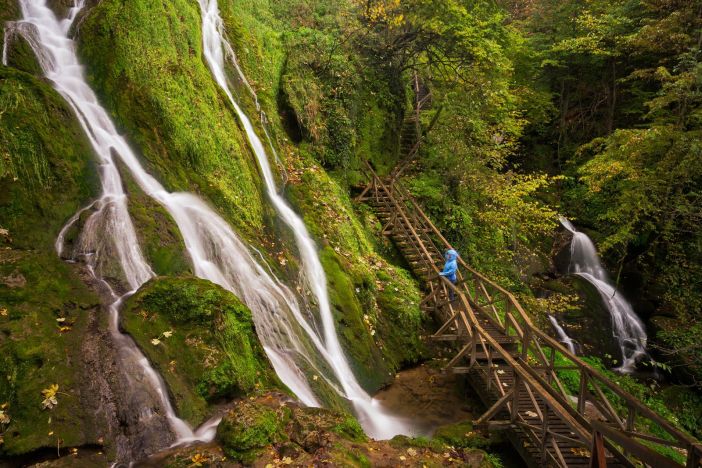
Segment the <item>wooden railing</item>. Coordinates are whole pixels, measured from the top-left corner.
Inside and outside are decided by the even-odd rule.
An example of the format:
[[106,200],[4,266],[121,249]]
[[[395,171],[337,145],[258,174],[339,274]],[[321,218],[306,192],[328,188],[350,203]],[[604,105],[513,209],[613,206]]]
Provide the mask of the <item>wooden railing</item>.
[[[654,467],[662,456],[674,466],[699,467],[702,462],[702,444],[659,415],[589,364],[573,354],[556,340],[533,324],[531,318],[511,293],[474,269],[461,258],[458,280],[455,285],[439,274],[443,261],[443,251],[452,247],[411,196],[397,181],[386,185],[368,165],[369,184],[361,197],[384,199],[393,210],[393,217],[384,230],[392,229],[420,252],[419,269],[427,272],[427,294],[422,301],[423,306],[431,305],[444,322],[434,337],[448,336],[462,344],[458,352],[446,367],[454,367],[467,360],[467,369],[481,374],[488,383],[488,388],[500,395],[497,401],[475,424],[493,427],[520,427],[532,442],[543,448],[543,457],[560,466],[567,466],[558,444],[563,438],[587,451],[592,450],[597,439],[610,455],[626,466],[636,466],[637,461]],[[488,323],[517,345],[517,352],[508,351],[483,327]],[[572,434],[566,436],[549,428],[549,421],[555,417],[568,425]],[[513,374],[513,384],[504,383],[504,370],[493,364],[494,359],[504,362]],[[562,380],[568,374],[570,385],[577,381],[577,389],[570,388]],[[495,420],[498,415],[507,412],[509,419]],[[648,428],[652,433],[637,431],[637,428]],[[657,454],[652,459],[643,455],[651,453]],[[525,393],[530,403],[523,403]],[[478,357],[486,364],[478,365]]]
[[[406,120],[413,123],[413,129],[416,139],[414,143],[405,154],[400,155],[401,159],[389,176],[390,184],[392,184],[409,166],[416,157],[418,153],[423,140],[425,132],[423,131],[421,123],[421,112],[431,106],[432,100],[432,95],[430,91],[426,86],[422,84],[416,72],[413,76],[412,84],[414,93],[414,101],[412,113]],[[440,112],[440,110],[430,124],[429,129],[433,126]]]

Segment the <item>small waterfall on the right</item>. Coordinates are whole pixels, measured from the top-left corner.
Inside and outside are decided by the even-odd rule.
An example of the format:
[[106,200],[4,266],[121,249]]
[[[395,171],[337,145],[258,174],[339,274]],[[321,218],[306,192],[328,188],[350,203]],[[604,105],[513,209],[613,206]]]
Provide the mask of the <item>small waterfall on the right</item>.
[[622,363],[618,370],[624,373],[632,373],[638,360],[647,355],[646,351],[647,337],[644,325],[629,303],[611,282],[607,273],[600,262],[595,245],[587,235],[578,231],[568,219],[561,217],[560,222],[572,235],[570,251],[571,255],[569,269],[569,273],[581,277],[593,285],[599,293],[611,317],[613,333],[618,343],[622,356]]

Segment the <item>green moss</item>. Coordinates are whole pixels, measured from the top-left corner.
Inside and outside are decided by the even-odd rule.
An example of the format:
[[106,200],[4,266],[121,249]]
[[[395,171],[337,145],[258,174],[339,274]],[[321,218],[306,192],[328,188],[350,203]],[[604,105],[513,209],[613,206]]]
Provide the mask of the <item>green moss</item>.
[[[0,365],[3,377],[0,387],[0,404],[9,403],[7,411],[12,419],[5,432],[0,454],[17,455],[45,447],[55,446],[59,437],[64,445],[79,445],[97,438],[85,425],[90,416],[83,413],[79,404],[81,343],[90,309],[96,306],[97,301],[69,266],[60,261],[53,248],[53,242],[62,225],[97,190],[91,162],[92,155],[79,127],[60,97],[45,84],[27,74],[0,66],[0,186],[0,226],[9,232],[0,239],[0,308]],[[42,390],[53,384],[59,384],[58,406],[50,410],[42,410]],[[61,333],[59,325],[67,327]]]
[[162,180],[169,189],[202,192],[246,236],[255,240],[264,223],[265,211],[258,170],[243,133],[225,96],[214,82],[202,56],[199,5],[185,0],[166,2],[139,0],[128,2],[106,0],[93,7],[80,28],[79,52],[87,65],[88,79],[116,121],[134,141],[143,154],[148,170]]
[[[56,446],[57,439],[62,439],[62,445],[75,446],[94,441],[98,436],[91,432],[86,422],[92,416],[83,413],[81,404],[81,342],[87,323],[89,309],[96,307],[97,300],[70,269],[55,256],[41,252],[21,252],[14,250],[3,250],[0,254],[0,311],[5,310],[7,315],[0,315],[0,381],[0,405],[7,403],[11,421],[4,434],[4,444],[0,444],[0,455],[17,455],[45,447]],[[58,405],[49,411],[42,408],[42,390],[53,384],[59,384]],[[2,282],[9,276],[20,277],[27,282],[22,286],[9,287]],[[60,326],[66,327],[60,332]]]
[[347,439],[360,442],[367,440],[367,438],[362,428],[356,419],[350,416],[347,416],[340,422],[331,428],[330,430],[338,434]]
[[143,192],[135,182],[123,165],[119,164],[121,174],[128,196],[128,208],[137,233],[140,245],[146,257],[154,272],[158,275],[178,275],[192,272],[190,266],[183,238],[174,221],[166,210]]
[[[49,86],[27,74],[0,65],[0,212],[0,227],[9,233],[0,236],[0,363],[3,378],[0,387],[0,404],[7,403],[11,422],[4,430],[4,444],[0,444],[0,455],[19,455],[44,447],[56,447],[58,438],[64,446],[95,442],[97,430],[88,423],[95,415],[85,415],[78,404],[81,379],[81,344],[90,310],[96,307],[97,299],[68,265],[63,263],[55,253],[53,243],[65,220],[78,210],[97,190],[92,164],[92,154],[80,128],[61,98]],[[59,384],[58,405],[52,410],[42,410],[42,390],[53,384]],[[59,330],[61,324],[69,328]]]
[[50,247],[63,224],[97,191],[97,182],[92,161],[92,152],[80,128],[62,99],[49,86],[27,74],[0,66],[0,184],[3,188],[0,192],[0,213],[1,227],[9,230],[15,247],[24,248]]
[[473,426],[471,421],[464,421],[458,423],[439,427],[434,433],[433,438],[447,445],[466,448],[483,448],[490,445],[491,441],[482,437],[479,433],[473,432]]
[[250,311],[231,293],[207,281],[189,277],[177,278],[160,278],[152,280],[127,302],[122,316],[124,329],[132,336],[164,378],[174,398],[179,415],[194,424],[202,422],[207,413],[208,404],[223,398],[229,399],[272,386],[279,385],[255,334]]
[[[3,26],[3,32],[5,22],[13,20],[18,19],[20,15],[19,3],[15,0],[0,0],[0,25]],[[4,35],[0,37],[0,39],[4,39]]]
[[378,255],[379,247],[352,207],[352,202],[339,184],[310,160],[310,156],[302,151],[295,161],[294,183],[290,185],[288,192],[298,212],[303,213],[306,225],[323,246],[320,251],[320,258],[327,275],[329,292],[342,345],[351,361],[353,369],[360,382],[370,391],[374,391],[387,382],[400,367],[416,362],[424,356],[425,350],[418,337],[422,334],[423,316],[419,308],[420,294],[416,283],[407,272],[390,265]]
[[287,439],[284,429],[291,415],[290,410],[284,407],[272,409],[257,402],[245,402],[226,415],[218,427],[217,436],[223,447],[226,454],[234,460],[249,464],[256,460],[263,449],[272,444],[279,443]]
[[38,76],[42,76],[42,70],[31,48],[24,38],[18,35],[13,35],[8,47],[7,60],[8,67],[9,66],[25,72]]

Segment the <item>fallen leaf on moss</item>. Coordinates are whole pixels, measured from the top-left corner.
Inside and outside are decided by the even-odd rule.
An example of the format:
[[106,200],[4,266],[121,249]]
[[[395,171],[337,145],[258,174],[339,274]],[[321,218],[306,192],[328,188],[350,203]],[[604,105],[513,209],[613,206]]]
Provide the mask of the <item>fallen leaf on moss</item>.
[[59,388],[58,384],[53,384],[41,391],[43,398],[42,405],[43,409],[51,409],[57,405],[58,403],[56,396]]
[[189,466],[202,466],[202,464],[207,462],[208,460],[207,456],[204,455],[198,452],[194,454],[191,458],[192,465]]
[[157,338],[155,338],[151,340],[151,344],[155,346],[159,345],[162,342]]
[[163,336],[166,338],[170,338],[172,336],[173,332],[174,331],[171,330],[163,332]]
[[9,424],[11,420],[10,416],[9,416],[5,410],[6,409],[0,409],[0,424],[5,425]]

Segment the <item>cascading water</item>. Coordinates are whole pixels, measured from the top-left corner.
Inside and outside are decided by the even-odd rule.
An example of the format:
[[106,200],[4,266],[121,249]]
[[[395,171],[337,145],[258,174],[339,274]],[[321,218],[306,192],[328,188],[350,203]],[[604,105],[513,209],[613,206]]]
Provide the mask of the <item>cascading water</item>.
[[569,350],[573,354],[577,354],[576,352],[575,343],[573,339],[569,337],[557,320],[553,315],[548,315],[550,321],[552,325],[558,336],[560,342],[564,344]]
[[571,256],[569,269],[570,273],[581,277],[593,285],[601,295],[603,301],[611,316],[613,330],[622,354],[622,364],[617,370],[628,374],[633,371],[638,360],[647,354],[646,349],[647,337],[644,325],[634,311],[630,304],[612,284],[606,271],[601,264],[594,244],[587,235],[578,231],[568,219],[561,217],[560,222],[572,235],[570,252]]
[[225,69],[225,53],[237,70],[242,80],[253,93],[236,61],[232,48],[224,36],[223,25],[216,0],[198,0],[201,8],[204,55],[215,80],[228,97],[239,119],[243,125],[250,145],[258,161],[271,202],[282,220],[292,230],[301,258],[307,284],[317,300],[322,324],[323,343],[315,338],[323,347],[319,350],[332,370],[343,391],[343,395],[352,402],[361,423],[370,435],[377,438],[387,438],[400,433],[410,434],[412,431],[408,425],[400,419],[384,413],[381,407],[359,385],[346,359],[337,336],[328,296],[326,276],[318,256],[316,247],[302,220],[289,206],[283,197],[278,193],[266,152],[249,119],[234,98]]
[[[204,425],[201,431],[194,432],[186,423],[177,417],[169,398],[165,384],[130,337],[119,331],[119,311],[122,301],[155,275],[141,251],[136,233],[127,209],[127,199],[119,172],[113,158],[112,151],[136,162],[123,138],[118,133],[85,80],[75,52],[75,44],[68,36],[68,32],[84,4],[82,0],[76,2],[66,18],[60,22],[44,0],[20,0],[23,19],[15,22],[8,30],[23,37],[32,48],[45,75],[71,107],[98,157],[98,169],[102,192],[100,198],[73,216],[59,234],[56,243],[58,255],[63,256],[65,232],[86,212],[90,213],[69,259],[74,260],[79,258],[111,298],[109,328],[119,354],[120,365],[140,407],[140,415],[136,424],[140,426],[154,426],[156,431],[163,432],[163,422],[159,422],[161,411],[178,440],[211,440],[215,433],[211,425]],[[117,292],[115,287],[103,278],[114,259],[120,265],[120,282],[128,288],[128,292]],[[7,61],[7,50],[3,50],[3,60]],[[141,171],[140,178],[149,177]]]
[[[181,232],[196,275],[214,282],[232,291],[246,303],[252,311],[258,335],[279,377],[306,405],[319,405],[298,363],[308,370],[324,376],[323,367],[330,366],[334,370],[348,368],[332,328],[324,337],[332,344],[325,344],[302,314],[294,294],[257,263],[226,222],[199,198],[185,193],[168,193],[153,177],[146,173],[86,82],[75,52],[75,45],[67,34],[84,2],[78,1],[66,20],[59,21],[43,0],[21,0],[23,19],[15,24],[32,25],[13,29],[20,35],[26,35],[47,77],[72,108],[99,158],[99,172],[103,189],[101,198],[82,211],[95,210],[86,222],[73,255],[81,257],[98,279],[111,256],[116,258],[122,271],[123,280],[133,291],[154,275],[142,254],[127,210],[126,197],[113,157],[118,157],[143,191],[166,208]],[[130,338],[118,331],[118,309],[125,295],[120,296],[103,280],[115,299],[110,308],[112,333],[124,359],[141,369],[142,375],[134,378],[135,385],[142,386],[144,378],[159,397],[159,403],[177,437],[176,443],[211,439],[214,435],[217,421],[208,421],[196,433],[177,417],[167,396],[166,387]],[[351,372],[342,372],[339,381],[356,406],[373,422],[374,404],[354,380]],[[380,437],[397,432],[398,421],[383,417],[368,431]],[[57,250],[62,253],[64,232],[80,217],[77,213],[57,238]],[[307,232],[298,217],[300,225],[295,233]],[[310,239],[307,253],[314,250]],[[265,154],[258,140],[259,150]],[[326,287],[322,292],[326,298]],[[333,388],[334,383],[326,379]]]

